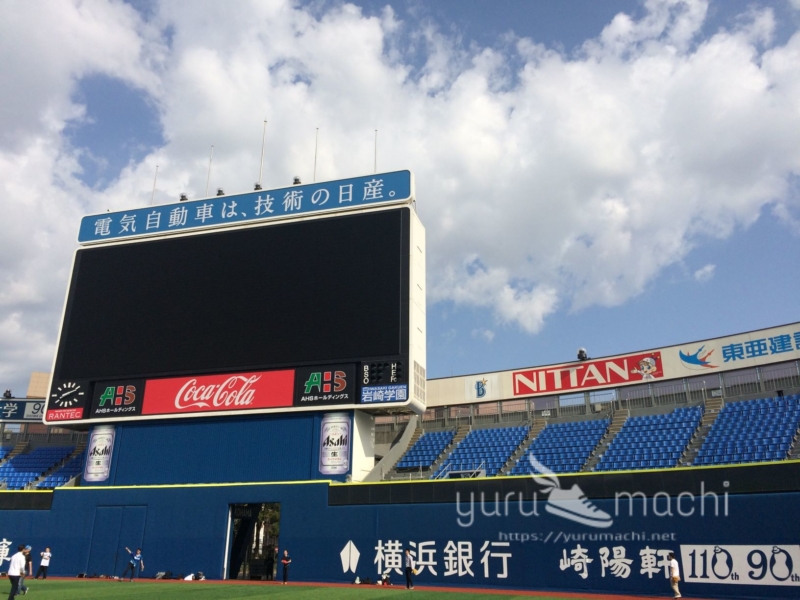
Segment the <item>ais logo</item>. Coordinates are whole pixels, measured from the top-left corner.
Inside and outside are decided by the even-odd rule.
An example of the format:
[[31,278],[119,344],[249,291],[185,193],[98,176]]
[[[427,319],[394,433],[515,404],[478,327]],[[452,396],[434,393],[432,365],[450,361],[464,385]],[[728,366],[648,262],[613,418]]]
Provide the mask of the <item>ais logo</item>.
[[346,373],[343,371],[326,371],[322,372],[311,372],[305,383],[304,394],[318,393],[339,393],[345,390],[347,386]]
[[136,387],[131,385],[125,386],[111,386],[106,388],[104,392],[100,397],[99,407],[112,406],[128,406],[134,403],[136,399]]
[[331,365],[324,367],[309,367],[297,369],[295,373],[295,383],[294,406],[333,405],[349,404],[353,402],[353,390],[354,386],[351,382],[355,381],[355,370],[354,365]]
[[121,417],[138,415],[141,413],[145,384],[143,380],[128,380],[124,381],[104,382],[96,384],[93,397],[92,417]]

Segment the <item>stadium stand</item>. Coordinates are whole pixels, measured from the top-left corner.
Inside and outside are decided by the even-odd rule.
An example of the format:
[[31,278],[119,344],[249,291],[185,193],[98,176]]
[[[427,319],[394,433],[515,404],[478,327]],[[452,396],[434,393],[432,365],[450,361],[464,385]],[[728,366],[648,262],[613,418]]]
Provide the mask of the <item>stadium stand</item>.
[[408,451],[407,451],[395,467],[399,470],[408,469],[428,469],[442,453],[445,449],[452,441],[455,435],[455,430],[448,430],[429,433],[424,433]]
[[498,428],[476,429],[469,432],[431,477],[433,479],[448,476],[449,472],[460,471],[476,471],[485,470],[486,476],[493,476],[497,474],[527,435],[529,427],[524,426]]
[[599,420],[581,421],[547,425],[531,444],[511,471],[510,475],[523,475],[539,471],[532,467],[530,457],[532,456],[545,467],[555,473],[579,472],[606,431],[610,423],[608,418]]
[[83,472],[85,457],[85,451],[80,454],[70,459],[62,466],[54,472],[47,476],[36,485],[37,489],[52,489],[62,486]]
[[676,466],[680,457],[688,445],[694,433],[700,425],[703,409],[699,407],[680,407],[665,415],[630,417],[614,439],[596,467],[594,471],[609,471],[626,469],[667,468]]
[[695,465],[725,464],[782,460],[786,458],[793,444],[800,420],[800,395],[795,394],[787,397],[757,399],[746,401],[731,402],[723,407],[717,419],[711,428],[693,463]]
[[33,449],[29,452],[15,456],[4,464],[0,465],[0,481],[5,481],[9,489],[23,489],[30,483],[57,464],[62,461],[75,450],[75,446],[64,447],[60,446],[56,447],[41,446]]

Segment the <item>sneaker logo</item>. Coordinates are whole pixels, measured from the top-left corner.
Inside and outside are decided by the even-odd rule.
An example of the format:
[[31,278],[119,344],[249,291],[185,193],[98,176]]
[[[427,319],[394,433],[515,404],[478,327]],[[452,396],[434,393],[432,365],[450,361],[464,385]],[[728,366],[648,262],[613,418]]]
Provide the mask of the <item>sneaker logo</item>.
[[345,574],[349,571],[356,572],[357,567],[360,556],[360,553],[352,541],[348,541],[347,543],[340,553],[340,555],[343,571]]
[[[534,470],[532,476],[543,488],[542,493],[549,496],[545,509],[549,513],[593,528],[609,528],[613,523],[613,518],[607,513],[593,505],[586,497],[580,487],[576,483],[568,490],[562,490],[557,476],[549,469],[538,461],[533,455],[529,455],[529,461]],[[544,482],[538,481],[544,478]]]

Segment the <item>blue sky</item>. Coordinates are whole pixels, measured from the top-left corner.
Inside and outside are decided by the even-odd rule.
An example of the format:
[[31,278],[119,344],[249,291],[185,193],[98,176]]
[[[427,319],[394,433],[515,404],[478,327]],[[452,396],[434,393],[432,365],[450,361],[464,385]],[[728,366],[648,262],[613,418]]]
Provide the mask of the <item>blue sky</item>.
[[159,164],[158,204],[203,195],[210,145],[216,146],[211,187],[244,192],[257,180],[262,121],[269,118],[264,187],[282,187],[296,174],[310,179],[315,127],[321,128],[319,179],[359,175],[372,169],[372,130],[379,129],[379,170],[410,168],[417,174],[418,208],[428,235],[428,373],[436,377],[571,360],[580,345],[597,357],[797,321],[800,203],[800,117],[800,1],[769,2],[669,0],[598,2],[592,0],[387,2],[239,2],[231,3],[94,0],[86,3],[67,2],[43,15],[18,5],[0,31],[0,73],[18,93],[0,111],[0,170],[5,221],[0,227],[9,249],[0,260],[0,386],[24,393],[30,371],[49,371],[81,214],[146,205],[150,200],[155,166]]

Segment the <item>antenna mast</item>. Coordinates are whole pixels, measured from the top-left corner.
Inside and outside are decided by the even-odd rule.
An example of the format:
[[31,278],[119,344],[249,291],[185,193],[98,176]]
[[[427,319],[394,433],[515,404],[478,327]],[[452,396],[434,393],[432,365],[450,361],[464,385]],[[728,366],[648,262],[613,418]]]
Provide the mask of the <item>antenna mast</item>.
[[315,145],[314,163],[313,178],[313,182],[317,181],[316,180],[317,155],[318,147],[318,139],[319,129],[317,126],[316,130]]
[[265,118],[264,120],[262,138],[262,143],[260,165],[260,169],[259,174],[258,185],[261,186],[262,182],[263,168],[263,164],[265,145],[265,137],[267,124],[267,120]]
[[151,206],[153,205],[154,201],[154,196],[156,188],[157,177],[159,168],[159,165],[156,165],[156,167],[154,179],[153,188],[151,196]]
[[214,145],[211,145],[211,152],[208,171],[206,187],[205,196],[208,197],[208,188],[210,179],[212,160],[213,162]]

